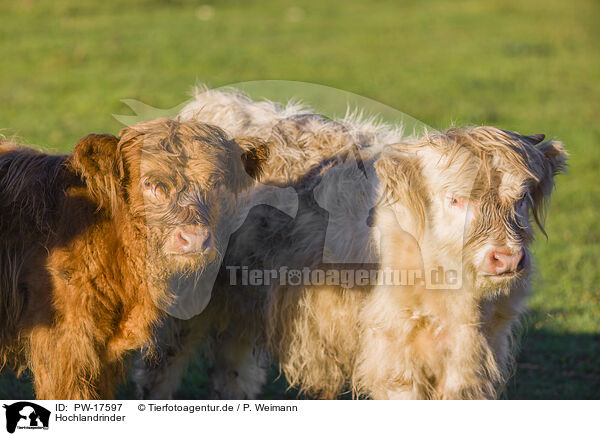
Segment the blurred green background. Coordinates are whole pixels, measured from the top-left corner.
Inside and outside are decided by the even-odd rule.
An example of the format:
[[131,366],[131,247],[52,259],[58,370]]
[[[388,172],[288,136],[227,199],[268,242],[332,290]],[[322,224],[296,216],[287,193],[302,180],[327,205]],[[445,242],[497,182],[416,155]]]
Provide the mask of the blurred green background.
[[[543,132],[563,140],[571,154],[569,175],[560,177],[547,222],[548,241],[540,237],[534,248],[540,270],[515,377],[510,381],[505,398],[600,398],[600,230],[598,209],[600,202],[600,4],[597,0],[419,1],[376,0],[278,1],[229,0],[202,2],[179,0],[0,0],[0,127],[5,135],[17,135],[22,141],[68,152],[79,138],[91,132],[117,133],[121,126],[110,114],[132,114],[121,99],[136,99],[158,108],[170,108],[187,99],[191,86],[200,81],[215,87],[242,81],[270,79],[298,80],[339,88],[380,101],[439,129],[455,124],[490,124],[528,134]],[[200,361],[190,371],[178,396],[188,399],[207,395],[207,377]],[[27,375],[19,379],[6,370],[0,378],[0,398],[25,398],[32,395]],[[269,398],[294,397],[280,380],[268,386],[265,396]],[[122,397],[131,396],[131,385],[121,389]]]

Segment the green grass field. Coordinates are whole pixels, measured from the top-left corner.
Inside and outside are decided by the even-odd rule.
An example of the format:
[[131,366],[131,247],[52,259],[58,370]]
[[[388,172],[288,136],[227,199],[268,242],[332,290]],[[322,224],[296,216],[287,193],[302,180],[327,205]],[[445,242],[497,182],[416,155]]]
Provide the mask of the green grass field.
[[[185,100],[192,85],[199,81],[215,86],[250,80],[277,79],[305,81],[347,90],[390,105],[438,129],[454,124],[491,124],[529,134],[543,132],[563,140],[571,154],[569,175],[560,177],[547,222],[548,241],[539,237],[534,249],[540,271],[517,370],[505,396],[512,399],[600,398],[600,228],[598,224],[600,199],[600,4],[596,0],[420,1],[413,0],[270,2],[247,0],[215,0],[205,4],[186,0],[0,0],[0,126],[6,135],[17,134],[24,142],[38,144],[52,150],[70,151],[77,139],[91,132],[117,133],[121,126],[110,114],[130,114],[121,99],[136,99],[158,108],[170,108]],[[0,398],[24,398],[32,395],[29,382],[5,372],[0,379]],[[200,362],[189,372],[180,397],[200,397],[207,394],[207,378]],[[267,398],[294,397],[280,380],[267,387]],[[120,395],[131,395],[131,386],[124,386]]]

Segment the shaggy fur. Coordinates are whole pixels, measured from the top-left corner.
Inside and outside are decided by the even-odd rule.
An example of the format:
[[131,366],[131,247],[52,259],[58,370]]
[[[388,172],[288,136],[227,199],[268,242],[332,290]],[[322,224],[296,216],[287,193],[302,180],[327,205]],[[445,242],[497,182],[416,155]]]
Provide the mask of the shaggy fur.
[[[525,136],[491,127],[457,128],[408,141],[401,141],[401,131],[350,118],[330,122],[293,105],[282,109],[268,102],[254,103],[239,95],[209,91],[200,95],[182,114],[213,122],[237,133],[243,132],[280,142],[265,165],[263,182],[288,182],[297,189],[301,205],[294,221],[270,208],[254,209],[242,229],[233,236],[223,265],[265,269],[329,268],[322,263],[327,224],[334,233],[334,258],[341,262],[358,250],[364,260],[375,256],[378,269],[425,270],[439,267],[460,272],[460,289],[427,289],[420,283],[397,286],[367,286],[345,289],[339,286],[230,286],[224,271],[207,311],[189,322],[171,321],[155,347],[169,351],[160,365],[139,367],[135,374],[142,397],[170,397],[194,345],[202,341],[213,361],[215,392],[225,398],[255,398],[265,378],[265,354],[277,360],[290,385],[318,398],[335,398],[349,388],[358,396],[377,398],[496,398],[509,374],[513,356],[513,330],[525,308],[532,267],[527,249],[533,236],[529,215],[540,224],[542,209],[552,190],[554,176],[564,169],[566,154],[560,141],[543,141],[543,135]],[[498,276],[481,275],[480,266],[491,247],[502,246],[525,252],[523,267],[514,274]],[[344,211],[340,216],[327,214],[313,199]],[[309,171],[309,163],[321,163]],[[260,197],[260,187],[252,194]],[[363,225],[367,217],[372,227]]]
[[215,200],[214,195],[231,197],[249,186],[247,171],[256,177],[266,149],[262,141],[247,139],[237,142],[229,139],[221,129],[197,122],[179,122],[163,119],[141,123],[122,130],[119,138],[109,135],[89,135],[78,142],[72,155],[53,156],[11,144],[1,144],[0,153],[0,354],[2,361],[29,367],[33,374],[36,397],[42,399],[88,399],[111,398],[122,371],[123,356],[129,351],[140,348],[148,341],[152,328],[161,314],[160,308],[171,299],[167,283],[172,274],[198,269],[215,258],[214,250],[180,253],[174,247],[182,229],[211,229],[220,212],[216,206],[232,201]]

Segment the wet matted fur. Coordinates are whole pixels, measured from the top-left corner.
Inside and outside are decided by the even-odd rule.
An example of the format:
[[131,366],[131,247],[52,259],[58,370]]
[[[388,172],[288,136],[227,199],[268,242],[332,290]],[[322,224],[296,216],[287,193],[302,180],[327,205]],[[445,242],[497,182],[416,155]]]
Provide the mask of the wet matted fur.
[[[508,376],[514,355],[513,332],[529,294],[532,265],[528,249],[533,233],[529,217],[540,223],[542,210],[552,191],[554,176],[564,168],[566,154],[560,141],[544,141],[543,135],[524,136],[491,127],[457,128],[409,141],[400,141],[399,131],[351,119],[331,122],[296,107],[279,108],[267,102],[255,103],[237,95],[211,91],[198,96],[199,103],[183,112],[233,130],[281,140],[280,146],[265,166],[265,183],[282,175],[297,188],[302,205],[294,222],[268,209],[258,210],[231,241],[224,264],[263,269],[319,267],[323,253],[323,210],[314,204],[314,190],[327,176],[336,181],[318,195],[347,208],[348,218],[337,223],[338,256],[351,246],[364,248],[365,259],[375,252],[379,269],[423,269],[427,264],[461,272],[462,284],[458,290],[428,290],[421,285],[356,287],[348,290],[338,286],[283,287],[279,286],[253,287],[229,286],[224,277],[205,313],[188,322],[169,320],[157,345],[165,359],[161,366],[137,368],[136,379],[144,397],[170,397],[189,357],[199,342],[206,346],[214,365],[213,383],[218,396],[229,398],[256,398],[265,379],[265,355],[276,359],[290,384],[314,397],[335,398],[346,390],[373,398],[496,398]],[[523,253],[518,272],[493,277],[479,271],[492,246]],[[372,230],[365,226],[353,227],[352,222],[365,220],[355,192],[348,192],[346,182],[371,169],[376,176],[369,184],[364,199],[372,208]],[[309,174],[303,154],[321,163]],[[358,149],[360,165],[346,152]]]
[[217,254],[208,244],[201,249],[182,246],[181,233],[208,235],[219,212],[217,207],[232,201],[220,197],[218,202],[210,196],[219,193],[230,198],[249,186],[247,172],[255,176],[266,151],[263,141],[247,139],[239,142],[229,139],[221,129],[201,123],[162,119],[142,123],[123,129],[119,138],[111,135],[89,135],[78,142],[72,155],[54,156],[5,142],[0,149],[0,363],[9,362],[32,370],[36,397],[43,399],[87,399],[110,398],[121,375],[124,354],[144,345],[170,297],[167,282],[172,274],[201,268]]

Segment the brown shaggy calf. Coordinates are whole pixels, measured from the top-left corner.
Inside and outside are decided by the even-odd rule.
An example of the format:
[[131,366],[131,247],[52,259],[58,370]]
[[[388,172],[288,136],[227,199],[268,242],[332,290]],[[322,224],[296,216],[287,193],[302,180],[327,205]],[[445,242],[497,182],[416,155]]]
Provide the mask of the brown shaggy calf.
[[217,257],[213,232],[222,205],[248,186],[251,179],[245,173],[256,174],[265,149],[261,142],[242,141],[246,149],[227,137],[222,130],[203,123],[174,121],[165,119],[141,123],[122,130],[120,138],[110,135],[89,135],[78,142],[71,156],[54,156],[4,143],[0,150],[0,364],[9,362],[32,370],[37,399],[86,399],[111,398],[121,373],[124,354],[145,345],[161,312],[159,308],[169,301],[168,279],[174,274],[199,269]]
[[[286,108],[280,111],[265,103],[253,103],[238,97],[211,92],[198,96],[202,109],[193,115],[199,119],[209,120],[238,133],[246,126],[249,133],[289,143],[290,153],[279,147],[265,164],[263,181],[277,180],[282,171],[273,171],[282,159],[288,164],[285,175],[298,192],[301,206],[294,221],[266,207],[252,212],[243,228],[232,237],[224,263],[226,267],[281,271],[282,267],[292,270],[374,269],[378,272],[412,271],[422,278],[436,270],[456,273],[446,286],[433,286],[426,280],[386,283],[362,283],[349,288],[338,282],[307,286],[283,284],[276,280],[256,286],[231,285],[231,268],[225,268],[205,312],[190,321],[169,319],[159,333],[156,347],[164,361],[138,370],[135,375],[143,397],[170,397],[189,357],[200,342],[208,348],[207,356],[213,361],[215,395],[227,398],[255,398],[260,392],[269,356],[278,362],[290,385],[319,398],[335,398],[349,388],[358,396],[377,398],[496,398],[508,376],[514,353],[512,346],[514,330],[529,294],[532,262],[528,248],[534,235],[529,216],[539,223],[541,210],[551,194],[554,176],[564,168],[566,154],[560,141],[544,141],[544,135],[524,136],[490,127],[452,129],[411,141],[402,141],[391,130],[356,121],[329,122]],[[307,171],[299,149],[308,155],[331,156],[303,177],[297,175]],[[347,150],[353,147],[361,152],[357,161],[349,157]],[[230,110],[217,110],[223,102],[230,101]],[[258,188],[253,196],[263,195]]]

